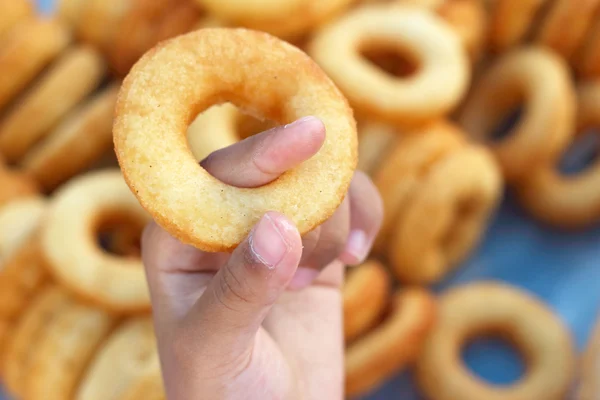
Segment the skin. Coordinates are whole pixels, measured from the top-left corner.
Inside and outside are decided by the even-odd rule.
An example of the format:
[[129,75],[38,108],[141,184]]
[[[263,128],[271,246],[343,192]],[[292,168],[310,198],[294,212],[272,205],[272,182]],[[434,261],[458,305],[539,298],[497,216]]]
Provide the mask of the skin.
[[[344,399],[342,298],[341,289],[345,266],[361,264],[367,256],[382,220],[381,200],[373,184],[365,174],[356,172],[346,198],[331,218],[313,231],[301,238],[293,222],[277,212],[267,212],[232,254],[205,253],[179,242],[153,222],[145,229],[142,240],[142,254],[150,289],[159,350],[167,395],[170,400],[202,398],[227,399]],[[256,187],[267,183],[315,154],[323,144],[326,129],[317,118],[308,118],[254,136],[211,154],[201,163],[212,175],[229,184],[241,187]]]

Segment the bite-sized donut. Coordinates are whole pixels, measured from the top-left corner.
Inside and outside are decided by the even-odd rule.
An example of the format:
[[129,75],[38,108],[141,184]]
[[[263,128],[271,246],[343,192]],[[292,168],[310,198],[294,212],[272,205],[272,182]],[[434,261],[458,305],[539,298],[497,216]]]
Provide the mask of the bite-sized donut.
[[600,318],[596,323],[585,348],[581,362],[581,374],[578,387],[577,389],[576,400],[598,400],[600,397]]
[[[457,35],[442,18],[422,8],[389,4],[374,4],[356,8],[317,32],[310,46],[310,53],[346,95],[353,106],[360,112],[383,120],[402,125],[420,124],[443,116],[451,111],[461,100],[467,88],[470,75],[470,67],[467,54]],[[383,46],[394,49],[411,59],[419,68],[407,77],[392,76],[367,61],[361,54],[362,49],[375,46]]]
[[24,399],[73,399],[80,380],[87,366],[92,359],[98,347],[106,339],[117,322],[117,318],[102,310],[81,303],[73,302],[66,305],[62,311],[45,327],[45,331],[36,343],[36,350],[31,359],[28,371]]
[[40,190],[38,183],[29,174],[14,170],[4,165],[2,159],[0,159],[0,206],[17,199],[38,195]]
[[503,52],[521,43],[525,38],[535,20],[538,13],[547,1],[554,1],[552,0],[494,0],[492,8],[490,27],[490,44],[493,50],[497,52]]
[[395,128],[389,125],[373,121],[367,121],[363,120],[358,123],[359,142],[358,151],[359,155],[357,168],[369,175],[373,176],[388,153],[393,148],[395,143],[399,140],[400,135]]
[[600,0],[581,0],[577,1],[569,0],[554,0],[551,5],[551,9],[544,18],[536,34],[536,43],[547,46],[565,58],[570,59],[580,47],[584,40],[589,28],[594,21],[594,17],[600,4]]
[[488,39],[488,16],[484,5],[481,0],[447,0],[436,8],[437,13],[455,30],[473,62],[478,62],[482,55]]
[[118,170],[94,171],[73,179],[59,189],[53,196],[41,234],[42,245],[49,269],[56,278],[76,293],[94,302],[117,312],[130,312],[148,310],[150,306],[149,295],[141,260],[136,257],[122,257],[111,254],[102,249],[97,242],[97,232],[103,226],[125,222],[137,226],[140,232],[149,218],[129,190]]
[[0,275],[4,263],[11,258],[39,227],[46,208],[46,201],[43,197],[32,195],[32,196],[8,202],[0,207]]
[[[154,331],[151,318],[141,317],[125,321],[111,334],[98,350],[86,371],[73,398],[77,400],[121,400],[123,395],[135,384],[151,371],[159,369],[159,362]],[[110,387],[110,393],[106,389]]]
[[477,146],[464,147],[449,154],[430,167],[429,173],[422,178],[407,204],[403,208],[388,243],[388,255],[397,277],[403,282],[417,284],[426,284],[438,281],[467,257],[480,242],[487,226],[501,200],[503,186],[500,170],[492,155],[487,149]]
[[[558,156],[550,162],[539,166],[530,172],[528,176],[518,185],[517,190],[520,200],[527,210],[541,220],[550,224],[566,228],[584,228],[600,222],[600,160],[578,173],[565,175],[558,170],[559,158]],[[593,81],[580,83],[578,94],[578,122],[575,138],[580,135],[600,126],[600,83]]]
[[383,265],[375,260],[370,260],[348,272],[343,289],[344,332],[345,340],[349,342],[358,337],[372,328],[379,322],[388,305],[390,298],[391,284],[389,274]]
[[20,163],[22,169],[32,176],[47,190],[52,190],[81,171],[89,167],[95,162],[108,150],[112,148],[112,128],[114,111],[119,88],[118,84],[112,84],[101,92],[95,95],[74,110],[49,133],[47,137],[29,151]]
[[372,390],[417,359],[423,345],[436,320],[436,299],[424,289],[408,288],[394,294],[390,314],[382,324],[353,343],[345,350],[346,394],[352,397],[362,395]]
[[43,68],[47,65],[71,43],[71,36],[67,28],[55,20],[38,18],[34,18],[22,22],[8,32],[0,42],[0,68],[3,72],[0,76],[0,109],[3,108],[41,72]]
[[[475,85],[462,111],[460,122],[470,136],[474,139],[488,143],[495,154],[503,170],[505,178],[512,183],[526,175],[536,166],[550,160],[563,149],[570,139],[575,122],[576,104],[576,96],[568,67],[565,62],[552,52],[541,48],[529,47],[513,51],[497,60]],[[507,116],[522,105],[522,114],[515,126],[511,128],[505,136],[495,140],[491,137],[494,131]]]
[[6,0],[1,2],[0,3],[0,39],[16,25],[20,22],[31,16],[33,14],[34,8],[31,0]]
[[64,55],[20,100],[4,117],[0,124],[0,151],[9,162],[17,162],[38,141],[44,137],[58,121],[96,88],[104,77],[105,69],[105,64],[100,54],[91,48],[87,47],[77,47]]
[[[438,320],[427,340],[417,363],[416,374],[417,384],[430,400],[483,400],[532,399],[564,400],[574,376],[575,357],[574,346],[570,333],[561,320],[542,302],[528,293],[502,283],[490,282],[479,282],[456,287],[449,290],[438,299]],[[462,360],[462,346],[476,337],[489,334],[499,335],[514,343],[525,359],[527,371],[520,380],[508,386],[497,386],[483,382],[467,369]]]
[[[347,101],[323,71],[304,53],[287,43],[265,33],[242,29],[212,28],[197,31],[164,42],[148,53],[136,64],[124,82],[119,97],[113,132],[117,157],[126,180],[140,202],[163,228],[182,241],[207,251],[229,251],[238,245],[267,210],[282,212],[295,223],[301,234],[308,232],[329,218],[337,208],[347,192],[357,161],[357,145],[356,124]],[[232,101],[243,110],[264,119],[286,124],[305,116],[315,116],[323,122],[327,133],[324,144],[316,155],[267,185],[250,189],[236,188],[222,183],[199,166],[186,141],[186,133],[189,123],[202,111],[215,104]]]

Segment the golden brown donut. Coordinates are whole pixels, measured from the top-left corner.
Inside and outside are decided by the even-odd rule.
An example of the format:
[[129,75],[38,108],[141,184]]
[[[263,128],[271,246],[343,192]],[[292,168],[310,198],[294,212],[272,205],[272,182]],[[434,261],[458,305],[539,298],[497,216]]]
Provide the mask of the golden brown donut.
[[581,374],[578,387],[577,389],[576,400],[596,400],[600,399],[600,319],[595,324],[595,325],[585,348],[581,362]]
[[541,10],[545,2],[554,0],[494,0],[490,25],[490,40],[492,49],[498,52],[503,52],[520,43],[525,37],[536,18],[537,13]]
[[[596,162],[585,170],[575,175],[564,175],[558,170],[559,154],[548,163],[541,165],[529,172],[528,176],[518,185],[517,191],[521,202],[528,211],[541,220],[550,224],[566,228],[585,228],[600,221],[600,162]],[[581,83],[578,93],[578,119],[576,135],[587,132],[591,129],[600,127],[600,83],[593,81]]]
[[[325,73],[304,53],[287,43],[267,34],[243,29],[212,28],[196,31],[162,43],[144,56],[135,66],[125,80],[120,93],[113,132],[117,157],[126,180],[140,202],[161,226],[180,240],[206,251],[230,251],[238,245],[267,210],[280,211],[293,221],[303,235],[330,217],[346,194],[357,163],[356,123],[346,100]],[[306,116],[315,116],[323,122],[327,132],[325,142],[316,155],[271,183],[258,188],[246,189],[235,188],[219,181],[199,166],[186,142],[186,130],[192,119],[200,112],[215,104],[231,100],[242,109],[260,117],[286,124]]]
[[[470,68],[467,55],[456,33],[438,16],[418,7],[383,4],[375,4],[358,7],[317,32],[310,46],[310,54],[339,86],[356,110],[366,115],[403,126],[420,124],[439,118],[448,113],[457,105],[466,91],[470,75]],[[406,77],[391,76],[370,63],[362,57],[360,49],[374,45],[385,45],[407,56],[419,66],[416,72]]]
[[35,180],[28,174],[10,169],[4,165],[0,158],[0,206],[19,198],[28,197],[36,195],[39,193],[39,186]]
[[52,190],[81,171],[91,166],[96,161],[108,150],[112,148],[112,126],[116,100],[119,88],[119,84],[112,84],[101,92],[95,95],[76,108],[50,132],[44,140],[30,150],[23,159],[20,164],[23,169],[31,175],[47,190]]
[[[575,359],[574,346],[570,333],[561,320],[541,301],[518,289],[501,283],[491,282],[479,282],[456,287],[447,291],[439,299],[438,320],[424,347],[417,363],[416,373],[417,383],[429,400],[488,400],[529,399],[564,400],[574,375]],[[479,336],[490,334],[500,335],[516,345],[526,360],[527,372],[520,380],[511,385],[499,387],[483,382],[468,370],[463,364],[461,349],[467,341]]]
[[407,288],[394,294],[392,302],[392,309],[389,316],[381,325],[352,344],[345,350],[346,394],[351,397],[362,395],[372,390],[396,373],[416,360],[429,333],[435,324],[436,316],[436,302],[434,297],[424,289],[414,288]]
[[34,195],[8,202],[0,207],[0,276],[2,273],[3,264],[12,258],[12,257],[37,229],[41,223],[46,207],[46,200],[42,197]]
[[141,317],[128,320],[122,323],[108,338],[98,350],[86,371],[73,398],[75,400],[121,400],[124,394],[134,385],[142,379],[151,371],[159,369],[159,364],[156,340],[151,318],[147,317]]
[[7,33],[0,43],[0,68],[3,72],[0,76],[0,110],[4,107],[40,73],[44,67],[69,45],[71,37],[67,29],[56,20],[38,18],[34,18],[21,23]]
[[29,0],[5,0],[0,3],[0,39],[16,25],[32,15],[34,10],[32,2]]
[[363,120],[358,123],[359,142],[358,153],[359,153],[357,170],[358,169],[372,176],[376,173],[380,165],[394,146],[397,141],[400,140],[400,135],[395,128],[390,125],[372,121],[367,121]]
[[[497,157],[507,181],[513,182],[522,178],[537,165],[544,163],[551,159],[563,149],[570,139],[575,121],[576,105],[576,96],[566,63],[553,53],[542,48],[529,47],[513,51],[496,61],[475,85],[473,91],[467,100],[460,117],[460,122],[468,134],[475,140],[487,142]],[[502,139],[496,140],[489,139],[493,131],[502,120],[518,106],[523,106],[523,113],[518,122]]]
[[105,69],[105,64],[100,54],[91,48],[87,47],[77,47],[64,55],[20,100],[4,117],[0,123],[0,151],[9,162],[17,162],[37,142],[44,137],[55,124],[96,88],[104,77]]
[[501,199],[503,186],[500,170],[491,154],[487,149],[477,146],[466,146],[449,154],[430,167],[427,176],[422,176],[417,188],[403,208],[394,228],[388,246],[388,255],[397,277],[403,282],[415,284],[426,284],[438,281],[467,257],[479,243],[485,230]]
[[149,294],[141,259],[136,257],[122,257],[108,253],[99,246],[96,238],[98,230],[104,225],[122,221],[137,227],[140,232],[148,221],[148,217],[129,190],[118,170],[113,169],[88,173],[72,179],[55,193],[49,208],[46,221],[41,232],[42,247],[50,270],[57,280],[82,297],[111,310],[118,312],[132,312],[147,311],[150,306]]
[[383,265],[375,260],[369,260],[363,264],[349,271],[343,288],[344,330],[345,341],[349,342],[358,337],[372,328],[378,323],[387,307],[390,298],[391,284],[389,274]]

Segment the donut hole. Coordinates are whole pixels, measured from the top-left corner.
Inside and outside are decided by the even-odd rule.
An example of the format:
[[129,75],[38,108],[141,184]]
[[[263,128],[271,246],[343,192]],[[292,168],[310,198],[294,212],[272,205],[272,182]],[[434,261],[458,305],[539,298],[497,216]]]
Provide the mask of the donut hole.
[[384,72],[391,77],[400,78],[407,78],[415,75],[420,68],[420,64],[417,58],[407,50],[396,45],[381,43],[374,44],[372,43],[367,43],[359,48],[361,56],[371,64]]
[[502,386],[509,386],[517,382],[525,375],[526,369],[526,364],[522,354],[518,350],[511,338],[496,332],[490,332],[470,338],[462,350],[462,357],[467,367],[478,377],[492,384]]
[[598,130],[587,130],[580,133],[563,154],[558,166],[561,173],[565,175],[574,175],[582,173],[586,170],[598,160],[598,155],[600,148],[600,137]]
[[112,214],[98,220],[95,231],[98,245],[109,254],[121,257],[136,258],[140,258],[141,254],[141,237],[145,223],[137,219],[130,215],[116,213],[118,214]]

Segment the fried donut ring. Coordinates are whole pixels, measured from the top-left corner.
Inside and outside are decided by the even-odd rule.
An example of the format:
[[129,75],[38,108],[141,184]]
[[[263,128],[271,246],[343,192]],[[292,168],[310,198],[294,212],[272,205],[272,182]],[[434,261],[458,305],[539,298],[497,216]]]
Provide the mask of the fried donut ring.
[[[109,337],[98,351],[87,370],[74,399],[79,400],[120,400],[126,391],[152,369],[158,369],[159,362],[152,322],[150,318],[145,317],[127,321],[123,324]],[[110,387],[110,394],[105,390]]]
[[[531,399],[560,400],[564,399],[574,374],[575,361],[574,346],[569,332],[560,319],[539,300],[524,292],[504,284],[491,282],[480,282],[453,288],[439,298],[439,319],[422,352],[417,364],[416,376],[419,386],[431,400],[482,400]],[[508,387],[492,386],[480,381],[463,366],[460,348],[469,340],[477,336],[491,333],[501,334],[517,346],[527,361],[528,371],[519,381]]]
[[[164,42],[140,60],[125,80],[118,100],[114,134],[116,153],[126,180],[140,202],[160,225],[180,240],[206,251],[225,251],[233,249],[247,235],[251,228],[267,210],[280,211],[295,222],[301,234],[308,232],[330,217],[345,196],[357,162],[356,124],[346,100],[329,79],[308,56],[292,46],[267,34],[243,29],[212,28],[198,31]],[[185,134],[190,121],[200,112],[214,104],[231,101],[252,115],[285,124],[304,116],[312,115],[322,119],[327,131],[325,142],[317,154],[270,184],[251,189],[234,188],[219,181],[200,167],[187,145]],[[252,68],[239,68],[239,65],[252,65]],[[165,153],[165,145],[172,149]]]
[[55,285],[51,285],[39,293],[32,302],[30,306],[26,308],[22,317],[9,337],[3,350],[0,354],[2,358],[3,382],[10,393],[17,398],[25,398],[25,394],[31,363],[38,350],[39,343],[46,333],[48,326],[67,306],[72,300],[65,291]]
[[119,88],[118,84],[113,84],[81,105],[69,115],[40,143],[31,149],[20,163],[24,170],[34,177],[47,190],[51,190],[91,165],[96,161],[108,150],[112,148],[112,128],[114,111]]
[[9,202],[0,208],[0,275],[2,272],[2,268],[5,261],[9,260],[38,228],[46,208],[46,202],[44,198],[36,196],[29,197]]
[[99,346],[109,335],[116,322],[116,318],[101,310],[86,305],[73,302],[69,304],[46,326],[45,333],[36,344],[36,351],[31,360],[25,392],[25,399],[72,399],[75,393],[80,379]]
[[600,4],[600,0],[582,0],[578,1],[568,0],[555,0],[552,4],[551,9],[542,22],[536,35],[536,42],[552,49],[566,59],[570,59],[577,49],[581,46],[589,27],[594,21],[595,12],[598,8]]
[[91,48],[83,47],[78,47],[65,54],[39,82],[25,94],[21,100],[4,118],[0,124],[0,151],[9,162],[16,162],[38,141],[67,113],[96,88],[104,77],[105,67],[104,62],[100,54]]
[[[600,161],[596,161],[593,166],[576,175],[563,175],[556,167],[558,155],[551,163],[540,165],[528,175],[518,187],[519,199],[527,210],[541,220],[554,225],[566,228],[585,228],[600,221]],[[582,84],[579,89],[578,124],[577,134],[585,132],[592,128],[600,127],[600,83],[591,81]]]
[[0,160],[0,207],[18,198],[29,197],[39,194],[39,186],[32,177],[28,174],[10,169],[8,167],[4,166],[2,160]]
[[423,289],[405,289],[394,294],[391,315],[377,328],[348,347],[345,352],[346,394],[351,397],[367,393],[415,360],[418,356],[429,332],[433,328],[436,317],[436,305],[434,297],[428,292]]
[[389,275],[384,266],[375,260],[370,260],[353,270],[350,270],[345,282],[343,290],[344,325],[344,335],[347,342],[351,341],[372,328],[378,323],[385,310],[390,298],[391,283]]
[[[118,257],[107,253],[97,245],[95,229],[105,221],[125,219],[142,227],[148,220],[148,216],[140,206],[130,192],[118,170],[106,170],[89,173],[73,179],[56,192],[49,208],[47,218],[41,233],[42,246],[50,269],[55,278],[78,294],[92,301],[117,312],[130,312],[148,310],[150,306],[149,295],[141,259]],[[71,243],[66,248],[64,243]]]
[[[439,16],[417,7],[381,4],[383,5],[368,5],[355,9],[317,33],[310,46],[310,54],[332,78],[346,95],[357,111],[393,123],[404,125],[420,124],[438,118],[451,111],[461,99],[467,89],[470,73],[470,68],[465,50],[462,46],[457,35]],[[410,55],[419,65],[418,71],[409,77],[401,78],[389,75],[373,66],[360,56],[360,48],[376,43],[384,43]]]
[[551,0],[495,0],[492,12],[490,32],[490,40],[492,49],[497,52],[502,52],[517,45],[524,39],[537,15],[542,8],[545,2]]
[[540,48],[527,48],[514,51],[503,57],[489,69],[475,86],[473,92],[467,101],[460,117],[460,122],[470,136],[478,140],[486,140],[503,116],[522,101],[524,113],[517,125],[510,130],[506,137],[489,143],[499,161],[507,181],[514,182],[530,172],[532,168],[551,159],[564,148],[570,139],[575,122],[576,104],[576,95],[569,74],[568,66],[558,57],[548,50]]
[[422,178],[418,188],[405,206],[388,244],[388,255],[397,277],[403,282],[418,284],[432,283],[441,279],[452,268],[458,265],[479,243],[483,232],[500,201],[503,187],[500,171],[491,153],[483,147],[470,146],[453,152],[432,166],[427,176]]
[[598,320],[592,332],[585,350],[582,361],[580,385],[577,390],[576,400],[596,400],[600,398],[600,320]]
[[438,14],[455,30],[473,62],[479,61],[487,41],[487,35],[488,31],[487,26],[488,19],[485,7],[481,0],[447,0],[436,9]]
[[25,21],[18,25],[7,34],[0,44],[0,68],[3,72],[0,76],[0,110],[5,106],[41,72],[44,67],[70,44],[71,37],[67,29],[57,21],[37,18]]
[[358,169],[372,176],[377,170],[381,161],[385,159],[388,152],[394,147],[394,143],[398,140],[399,135],[395,128],[388,125],[372,121],[361,121],[358,125],[359,141],[358,154],[359,152],[358,165]]
[[33,14],[34,9],[31,0],[10,0],[0,2],[0,38],[8,32],[20,22]]

